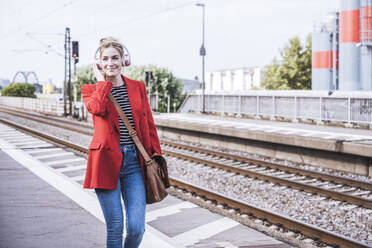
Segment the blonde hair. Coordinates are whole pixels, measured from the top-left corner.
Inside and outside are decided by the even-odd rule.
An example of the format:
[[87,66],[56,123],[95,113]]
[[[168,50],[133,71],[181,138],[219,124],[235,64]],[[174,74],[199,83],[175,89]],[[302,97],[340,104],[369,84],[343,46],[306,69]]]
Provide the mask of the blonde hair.
[[99,57],[103,56],[102,55],[103,49],[111,47],[115,48],[120,54],[120,55],[123,59],[124,53],[124,49],[122,45],[118,39],[111,37],[105,37],[100,39],[99,53]]

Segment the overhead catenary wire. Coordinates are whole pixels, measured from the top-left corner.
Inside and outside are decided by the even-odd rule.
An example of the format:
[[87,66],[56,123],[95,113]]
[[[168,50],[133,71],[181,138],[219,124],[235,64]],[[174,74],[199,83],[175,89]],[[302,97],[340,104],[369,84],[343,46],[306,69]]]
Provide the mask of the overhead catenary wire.
[[22,30],[35,24],[41,21],[42,20],[47,18],[53,14],[63,9],[79,2],[81,0],[74,0],[72,1],[54,9],[42,16],[20,27],[13,32],[11,32],[3,36],[0,40],[2,40],[6,39],[12,35],[17,33]]
[[12,16],[20,13],[28,7],[29,3],[30,3],[34,0],[28,0],[27,2],[22,4],[22,7],[16,9],[8,15]]
[[133,23],[139,21],[167,12],[177,9],[182,8],[187,6],[192,5],[196,2],[194,0],[183,4],[170,8],[163,9],[159,11],[157,11],[141,16],[134,18],[129,19],[122,21],[104,27],[98,28],[100,29],[95,29],[81,35],[80,34],[81,37],[90,35],[95,33],[100,30],[105,30],[110,29],[118,25]]
[[26,33],[26,36],[33,40],[38,42],[39,43],[43,46],[47,48],[47,49],[64,58],[64,55],[60,52],[57,50],[53,48],[52,47],[51,45],[47,44],[44,42],[32,36],[32,34],[28,33]]

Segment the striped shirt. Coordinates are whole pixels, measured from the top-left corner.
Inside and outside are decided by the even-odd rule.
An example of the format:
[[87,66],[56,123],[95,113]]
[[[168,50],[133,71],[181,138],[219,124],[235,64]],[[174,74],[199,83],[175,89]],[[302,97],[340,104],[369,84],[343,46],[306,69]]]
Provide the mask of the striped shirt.
[[[135,129],[134,124],[131,108],[127,91],[126,86],[124,83],[123,85],[119,86],[113,86],[111,92],[112,94],[121,107],[121,108],[125,114],[129,121],[133,129]],[[120,146],[129,145],[134,144],[134,143],[125,125],[119,115],[120,138]]]

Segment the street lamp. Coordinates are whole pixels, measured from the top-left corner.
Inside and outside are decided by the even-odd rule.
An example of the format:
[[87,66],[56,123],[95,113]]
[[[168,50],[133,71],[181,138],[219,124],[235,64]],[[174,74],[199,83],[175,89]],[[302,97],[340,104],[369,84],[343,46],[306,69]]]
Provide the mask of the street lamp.
[[200,50],[200,56],[202,56],[202,98],[203,104],[202,109],[202,113],[205,113],[205,59],[206,51],[204,43],[205,41],[205,4],[199,3],[197,3],[196,6],[202,7],[202,24],[203,28],[202,39],[202,44]]

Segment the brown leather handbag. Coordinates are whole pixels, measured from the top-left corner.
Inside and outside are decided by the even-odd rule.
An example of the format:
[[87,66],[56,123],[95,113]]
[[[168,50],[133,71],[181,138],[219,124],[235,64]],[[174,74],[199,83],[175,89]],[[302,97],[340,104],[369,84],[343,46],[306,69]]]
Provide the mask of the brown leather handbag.
[[126,127],[134,142],[140,152],[142,156],[145,161],[145,174],[146,178],[145,182],[146,194],[146,203],[150,204],[158,202],[164,199],[168,194],[166,190],[170,185],[168,176],[167,163],[163,156],[159,154],[154,154],[150,157],[143,146],[139,139],[135,130],[131,127],[130,123],[125,114],[116,100],[110,92],[107,96],[112,103],[113,103],[117,110]]

